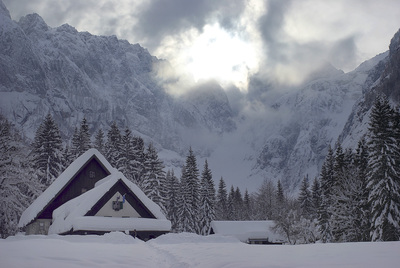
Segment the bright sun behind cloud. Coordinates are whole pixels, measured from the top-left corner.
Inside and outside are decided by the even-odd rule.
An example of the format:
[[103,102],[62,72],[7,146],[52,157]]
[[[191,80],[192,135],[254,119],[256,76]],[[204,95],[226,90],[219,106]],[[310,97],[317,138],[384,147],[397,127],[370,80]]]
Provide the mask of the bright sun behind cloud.
[[257,67],[257,59],[255,51],[251,44],[246,42],[236,35],[232,35],[221,28],[217,24],[205,26],[203,31],[186,51],[185,53],[188,60],[187,71],[193,75],[195,82],[203,80],[215,79],[222,84],[232,83],[240,88],[247,88],[247,81],[248,71]]
[[217,23],[204,26],[201,32],[195,29],[190,30],[177,36],[170,36],[163,41],[162,49],[155,53],[161,57],[169,60],[173,70],[180,76],[179,81],[172,90],[176,93],[183,92],[186,87],[209,80],[216,80],[222,87],[233,85],[242,90],[247,90],[248,77],[250,73],[258,68],[259,60],[257,56],[258,51],[253,42],[247,41],[237,33],[231,34],[224,29]]

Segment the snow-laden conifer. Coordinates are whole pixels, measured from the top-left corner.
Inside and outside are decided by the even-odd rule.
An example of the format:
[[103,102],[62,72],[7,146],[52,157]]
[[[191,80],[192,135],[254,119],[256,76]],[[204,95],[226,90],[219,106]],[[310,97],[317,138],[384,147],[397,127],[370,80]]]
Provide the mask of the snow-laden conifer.
[[209,169],[207,160],[205,160],[204,168],[201,175],[200,188],[200,202],[199,206],[200,226],[200,234],[204,235],[208,235],[211,225],[211,221],[215,220],[215,201],[216,195],[214,183],[212,178],[212,174],[210,169]]
[[104,154],[105,144],[104,140],[105,136],[103,131],[100,127],[96,133],[94,143],[94,148],[95,148],[102,154]]
[[173,170],[168,170],[166,176],[166,216],[171,222],[171,231],[173,232],[177,232],[179,231],[178,226],[179,228],[179,216],[178,212],[180,193],[180,183],[178,179],[175,175]]
[[369,151],[369,159],[368,163],[369,169],[367,176],[368,180],[369,200],[371,207],[371,237],[373,241],[400,240],[400,202],[399,155],[399,150],[394,129],[395,125],[393,121],[394,113],[386,97],[380,97],[375,103],[371,111],[369,130],[369,139],[368,143]]
[[143,176],[143,181],[142,185],[144,193],[153,201],[161,207],[165,212],[166,191],[165,174],[163,162],[159,158],[156,150],[152,143],[150,143],[147,148],[145,155],[145,160],[144,164],[145,168],[145,172]]
[[33,167],[36,169],[37,173],[36,173],[40,180],[45,186],[49,186],[60,174],[64,168],[62,162],[63,157],[62,146],[62,142],[60,132],[58,127],[50,114],[48,114],[36,132],[33,144],[33,148],[32,152],[33,158]]
[[309,184],[308,175],[303,178],[301,185],[298,199],[302,216],[308,219],[312,217],[312,211],[313,213],[312,204],[312,195],[309,188]]
[[190,147],[189,152],[186,158],[185,167],[182,171],[181,183],[181,187],[182,205],[179,213],[182,218],[182,227],[183,231],[187,232],[200,233],[199,220],[199,172],[196,161],[196,158],[191,148]]
[[228,206],[226,185],[224,180],[222,176],[219,181],[217,194],[216,207],[216,219],[219,220],[228,220],[227,211]]
[[322,242],[328,242],[332,241],[332,234],[330,217],[331,217],[330,211],[331,205],[331,198],[332,190],[334,183],[333,173],[334,171],[334,157],[332,148],[329,146],[327,155],[324,163],[321,169],[320,179],[321,197],[321,201],[320,205],[318,209],[318,224]]
[[105,156],[112,166],[116,168],[119,168],[118,164],[120,157],[120,155],[122,144],[121,142],[122,138],[120,131],[115,121],[111,124],[111,125],[109,130],[107,134],[107,140],[105,148]]
[[19,218],[23,211],[29,206],[32,201],[41,191],[43,187],[39,182],[33,171],[27,162],[27,156],[25,148],[26,144],[22,140],[17,130],[0,114],[0,216],[0,238],[5,238],[10,235],[14,235],[18,230],[17,226]]

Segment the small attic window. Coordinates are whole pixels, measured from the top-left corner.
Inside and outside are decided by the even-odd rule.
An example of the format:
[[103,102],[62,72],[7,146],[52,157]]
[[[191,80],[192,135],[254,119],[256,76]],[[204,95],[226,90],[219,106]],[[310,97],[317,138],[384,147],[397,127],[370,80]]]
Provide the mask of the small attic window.
[[94,171],[89,171],[89,177],[90,179],[94,179],[96,175]]

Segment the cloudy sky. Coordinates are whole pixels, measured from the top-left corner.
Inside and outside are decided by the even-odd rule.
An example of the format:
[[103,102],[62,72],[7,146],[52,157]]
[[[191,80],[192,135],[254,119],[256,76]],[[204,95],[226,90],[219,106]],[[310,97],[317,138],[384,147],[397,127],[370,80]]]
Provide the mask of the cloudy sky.
[[139,43],[148,49],[151,54],[168,60],[176,71],[189,80],[195,82],[213,79],[223,86],[234,85],[243,90],[247,89],[249,77],[254,75],[267,76],[279,82],[290,84],[301,82],[307,75],[328,62],[345,71],[350,71],[363,61],[387,50],[391,38],[400,27],[400,1],[396,0],[261,0],[3,0],[10,12],[13,19],[18,21],[21,16],[31,13],[39,13],[52,28],[67,23],[82,31],[86,31],[98,35],[115,35],[121,39],[126,39],[132,43]]

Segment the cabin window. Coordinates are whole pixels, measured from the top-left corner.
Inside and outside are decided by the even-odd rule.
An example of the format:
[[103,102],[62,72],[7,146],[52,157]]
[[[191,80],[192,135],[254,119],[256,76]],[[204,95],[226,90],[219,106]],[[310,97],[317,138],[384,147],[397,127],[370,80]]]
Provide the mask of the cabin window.
[[40,231],[44,231],[44,224],[45,223],[41,222],[40,221],[39,226]]
[[89,171],[89,177],[90,179],[94,179],[96,174],[95,173],[94,171]]

